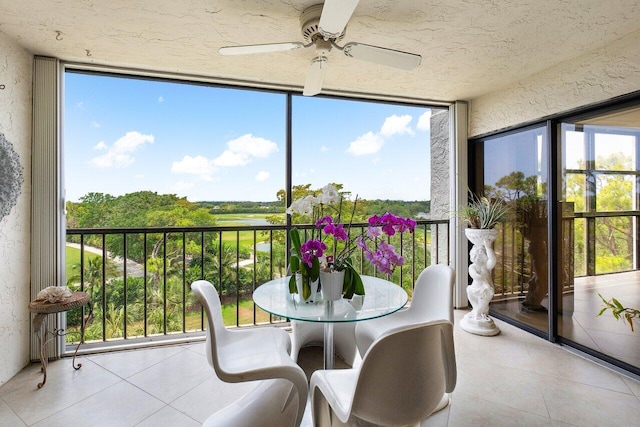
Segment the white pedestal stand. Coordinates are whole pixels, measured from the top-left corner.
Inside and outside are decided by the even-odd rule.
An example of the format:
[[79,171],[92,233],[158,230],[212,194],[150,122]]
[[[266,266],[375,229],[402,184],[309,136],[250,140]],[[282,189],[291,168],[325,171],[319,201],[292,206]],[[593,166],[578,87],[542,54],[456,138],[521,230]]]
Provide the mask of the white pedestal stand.
[[465,233],[470,242],[474,245],[470,252],[470,258],[472,263],[469,267],[469,274],[473,281],[467,288],[468,298],[472,306],[472,311],[465,315],[460,323],[460,327],[467,332],[478,335],[491,336],[499,334],[500,330],[489,316],[489,305],[494,295],[494,291],[491,273],[496,263],[495,253],[491,247],[498,234],[498,229],[474,229],[466,228]]

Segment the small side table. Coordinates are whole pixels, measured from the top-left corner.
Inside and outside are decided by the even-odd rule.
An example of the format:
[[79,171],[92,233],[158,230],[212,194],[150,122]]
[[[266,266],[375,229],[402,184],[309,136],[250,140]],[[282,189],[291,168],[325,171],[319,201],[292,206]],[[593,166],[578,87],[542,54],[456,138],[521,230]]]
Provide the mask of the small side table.
[[[48,362],[47,350],[48,344],[52,339],[65,335],[64,329],[55,329],[52,331],[48,331],[48,322],[45,322],[47,315],[61,312],[65,312],[85,305],[89,302],[90,298],[86,292],[74,292],[72,296],[56,303],[52,303],[42,300],[34,300],[30,302],[28,307],[30,312],[34,313],[33,326],[33,331],[37,333],[40,343],[40,347],[39,356],[41,364],[41,370],[44,376],[42,382],[38,383],[37,387],[40,388],[46,383],[47,375],[46,371]],[[73,355],[72,365],[77,371],[83,364],[75,364],[76,356],[81,343],[81,339],[77,345]]]

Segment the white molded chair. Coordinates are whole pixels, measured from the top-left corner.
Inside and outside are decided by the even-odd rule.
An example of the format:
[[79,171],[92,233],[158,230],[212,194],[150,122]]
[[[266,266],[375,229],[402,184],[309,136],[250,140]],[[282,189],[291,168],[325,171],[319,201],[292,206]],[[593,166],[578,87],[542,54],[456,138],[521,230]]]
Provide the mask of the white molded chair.
[[356,341],[359,353],[362,357],[374,341],[387,330],[403,325],[419,323],[435,320],[446,320],[454,324],[453,309],[453,294],[455,278],[455,271],[446,264],[433,264],[424,269],[417,279],[414,288],[412,301],[408,308],[383,317],[362,322],[356,322],[355,331]]
[[310,383],[312,412],[314,426],[357,425],[359,419],[378,425],[417,425],[449,402],[449,393],[455,389],[457,374],[453,336],[453,326],[449,321],[440,320],[419,324],[406,325],[389,330],[376,340],[365,355],[359,368],[332,370],[320,370],[313,373]]
[[291,390],[291,383],[287,380],[279,379],[261,381],[257,387],[231,404],[209,416],[203,424],[203,427],[246,427],[269,426],[291,426],[296,425],[297,411],[297,403],[288,397]]
[[[281,381],[261,386],[237,402],[222,410],[221,414],[213,414],[210,421],[205,422],[205,425],[227,426],[251,425],[251,419],[255,419],[253,411],[263,411],[257,413],[263,425],[299,426],[303,417],[308,395],[308,385],[305,373],[291,358],[289,354],[291,342],[287,332],[277,328],[229,330],[224,326],[219,296],[212,284],[204,280],[192,282],[191,288],[205,310],[208,322],[206,348],[208,362],[222,381],[233,383],[258,380],[279,379],[288,380],[284,385]],[[292,403],[296,409],[292,412],[296,415],[291,419]],[[265,411],[266,406],[277,410]],[[282,421],[289,418],[289,422]]]
[[[291,333],[292,346],[291,357],[296,362],[300,351],[304,346],[313,345],[324,345],[324,324],[320,323],[291,320],[292,334]],[[343,323],[334,323],[334,350],[348,365],[353,366],[357,354],[357,350],[355,334],[355,322],[345,322]]]

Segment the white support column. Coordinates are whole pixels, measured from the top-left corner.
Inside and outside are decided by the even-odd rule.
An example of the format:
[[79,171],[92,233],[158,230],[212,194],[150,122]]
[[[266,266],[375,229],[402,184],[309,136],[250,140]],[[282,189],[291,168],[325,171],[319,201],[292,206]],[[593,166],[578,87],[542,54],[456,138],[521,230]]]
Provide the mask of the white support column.
[[[457,211],[460,206],[467,203],[468,171],[468,103],[461,101],[457,101],[449,107],[450,115],[450,139],[451,145],[450,168],[452,172],[451,177],[451,205],[453,211]],[[451,264],[456,270],[456,282],[454,294],[454,307],[459,308],[469,307],[466,290],[468,283],[468,243],[459,220],[453,216],[450,221],[451,240],[450,244],[452,256]]]

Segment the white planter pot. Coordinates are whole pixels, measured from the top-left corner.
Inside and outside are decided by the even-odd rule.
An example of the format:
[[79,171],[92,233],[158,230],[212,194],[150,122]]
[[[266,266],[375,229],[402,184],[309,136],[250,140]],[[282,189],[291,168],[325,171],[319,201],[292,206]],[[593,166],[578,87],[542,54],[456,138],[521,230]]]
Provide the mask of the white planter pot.
[[324,271],[320,270],[320,278],[323,300],[328,301],[333,301],[341,299],[344,283],[345,270],[339,271]]
[[311,292],[309,296],[305,299],[303,296],[303,290],[302,275],[296,272],[296,281],[297,291],[296,297],[299,302],[303,302],[307,303],[314,302],[317,298],[319,279],[317,279],[314,281],[310,281],[310,288]]

